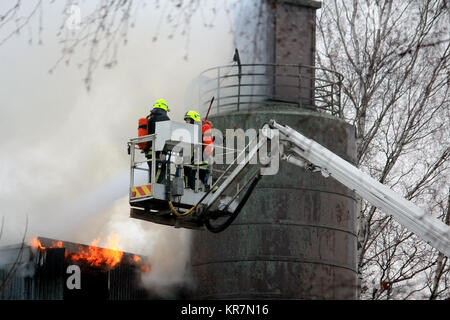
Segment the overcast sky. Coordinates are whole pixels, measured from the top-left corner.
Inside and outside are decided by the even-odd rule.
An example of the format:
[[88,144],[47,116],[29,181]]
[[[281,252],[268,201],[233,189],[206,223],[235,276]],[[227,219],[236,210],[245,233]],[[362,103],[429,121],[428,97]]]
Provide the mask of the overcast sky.
[[[84,71],[72,66],[60,65],[52,75],[47,72],[58,59],[61,49],[57,42],[57,28],[62,22],[62,2],[44,6],[42,45],[28,43],[29,35],[27,31],[0,46],[0,216],[5,218],[0,246],[19,242],[23,235],[27,215],[29,220],[27,238],[41,236],[89,244],[95,237],[105,239],[113,232],[119,236],[123,250],[156,256],[162,252],[174,259],[185,259],[190,232],[129,218],[128,191],[129,163],[126,142],[137,134],[137,119],[146,116],[155,100],[163,97],[169,102],[171,120],[181,121],[186,108],[185,98],[189,84],[199,73],[208,68],[232,63],[234,49],[228,19],[225,14],[218,15],[212,29],[205,28],[200,14],[196,14],[192,22],[187,61],[183,58],[186,54],[185,38],[177,36],[169,40],[163,26],[156,42],[151,41],[157,32],[151,22],[157,18],[158,10],[148,7],[137,15],[136,27],[130,31],[127,45],[120,48],[118,65],[112,69],[100,69],[95,72],[91,91],[87,92],[83,83]],[[0,12],[4,12],[12,1],[2,1]],[[81,16],[90,9],[81,5]],[[35,22],[30,32],[36,32],[37,26]]]

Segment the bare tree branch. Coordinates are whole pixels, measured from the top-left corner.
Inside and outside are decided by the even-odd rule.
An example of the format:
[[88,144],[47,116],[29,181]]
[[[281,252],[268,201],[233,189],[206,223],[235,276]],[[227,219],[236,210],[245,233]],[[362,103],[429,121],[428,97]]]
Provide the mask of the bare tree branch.
[[[443,196],[442,186],[448,183],[449,147],[440,141],[448,141],[450,117],[448,113],[449,97],[449,86],[448,77],[449,59],[448,22],[450,13],[439,0],[409,1],[335,1],[323,3],[317,26],[319,41],[317,59],[319,66],[344,74],[342,108],[345,119],[356,126],[358,165],[382,183],[394,188],[406,198],[426,205],[428,212],[439,215],[437,208]],[[409,298],[424,293],[426,285],[416,279],[425,279],[424,275],[441,264],[436,258],[437,253],[379,210],[363,200],[359,220],[358,242],[359,253],[358,266],[363,279],[361,297],[373,299]],[[440,290],[448,280],[448,273],[438,281]],[[407,287],[414,282],[414,287]]]

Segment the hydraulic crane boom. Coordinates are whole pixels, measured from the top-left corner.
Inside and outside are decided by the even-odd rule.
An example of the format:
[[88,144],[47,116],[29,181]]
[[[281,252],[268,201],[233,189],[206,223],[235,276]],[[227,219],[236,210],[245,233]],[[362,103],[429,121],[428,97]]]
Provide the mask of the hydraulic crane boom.
[[390,189],[341,158],[326,148],[301,134],[297,131],[287,126],[281,125],[272,119],[267,126],[280,132],[280,142],[289,142],[294,146],[289,149],[301,158],[295,158],[289,157],[282,153],[282,158],[290,162],[301,166],[306,165],[305,160],[312,164],[326,176],[331,176],[344,185],[355,192],[385,213],[391,215],[402,225],[448,257],[450,257],[450,226],[435,218],[428,214],[421,208],[400,196]]
[[[176,165],[170,162],[167,167],[166,182],[157,182],[155,176],[155,151],[167,152],[169,156],[167,162],[176,157],[190,157],[191,152],[185,152],[182,147],[178,152],[175,146],[188,145],[201,148],[199,128],[194,125],[177,123],[172,121],[160,122],[156,124],[156,134],[133,139],[129,142],[128,147],[131,158],[130,203],[131,207],[130,217],[162,224],[194,229],[201,229],[205,226],[210,232],[221,232],[231,224],[245,205],[259,180],[267,173],[267,165],[253,161],[259,156],[266,156],[263,151],[261,155],[259,150],[265,150],[270,140],[271,147],[270,158],[277,157],[301,167],[320,172],[326,177],[330,176],[358,194],[385,213],[390,215],[410,231],[450,258],[450,226],[428,214],[422,209],[363,172],[326,148],[291,128],[271,120],[261,131],[264,139],[255,138],[244,149],[239,151],[238,157],[223,170],[212,165],[210,169],[221,172],[213,185],[207,185],[196,177],[196,188],[189,188],[183,180],[183,167],[194,167],[190,164]],[[135,154],[139,142],[152,141],[155,145],[151,159],[137,160]],[[134,186],[134,174],[136,170],[147,170],[140,165],[148,163],[152,167],[147,184]],[[196,171],[198,176],[199,168],[197,163]]]

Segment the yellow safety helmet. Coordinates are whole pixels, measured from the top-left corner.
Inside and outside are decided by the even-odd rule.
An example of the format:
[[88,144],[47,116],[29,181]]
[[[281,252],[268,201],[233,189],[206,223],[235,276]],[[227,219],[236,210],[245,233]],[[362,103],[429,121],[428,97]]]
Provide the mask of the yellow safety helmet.
[[166,112],[170,111],[168,107],[168,106],[167,102],[163,99],[159,99],[154,103],[153,108],[159,108],[165,110]]
[[185,114],[184,119],[184,120],[188,119],[192,119],[197,122],[201,122],[201,118],[198,112],[197,112],[193,110],[190,110]]

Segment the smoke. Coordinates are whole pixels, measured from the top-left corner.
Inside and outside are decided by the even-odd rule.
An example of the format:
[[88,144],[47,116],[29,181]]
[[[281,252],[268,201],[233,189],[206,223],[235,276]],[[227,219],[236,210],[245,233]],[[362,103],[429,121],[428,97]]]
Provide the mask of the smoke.
[[238,48],[241,61],[244,64],[263,64],[274,63],[274,49],[273,38],[274,10],[270,1],[246,0],[237,2],[234,9],[235,23],[235,35],[233,40],[236,48]]
[[[0,47],[0,181],[0,217],[5,217],[0,245],[19,243],[24,233],[26,216],[29,220],[27,238],[39,236],[89,244],[95,237],[105,239],[114,231],[119,237],[123,250],[147,256],[153,269],[142,281],[150,288],[159,287],[168,296],[172,287],[187,280],[191,231],[158,225],[129,218],[128,187],[129,160],[125,143],[137,134],[137,120],[147,115],[154,101],[162,97],[169,102],[171,120],[181,121],[186,107],[184,99],[191,80],[208,67],[230,63],[234,49],[227,17],[220,13],[215,15],[213,28],[205,28],[201,14],[195,13],[191,18],[189,38],[175,33],[173,39],[167,39],[168,32],[163,25],[155,31],[154,21],[160,12],[152,7],[143,9],[136,22],[136,26],[129,34],[127,45],[120,47],[117,66],[111,69],[98,69],[94,74],[91,91],[86,92],[83,81],[86,72],[72,64],[59,66],[51,75],[48,71],[60,56],[61,48],[55,35],[61,23],[57,18],[61,15],[63,3],[44,4],[42,45],[28,45],[27,37],[22,35],[11,39]],[[73,56],[73,62],[86,58],[82,52]],[[91,4],[86,4],[80,10],[82,17]],[[154,34],[158,33],[158,40],[153,42]]]
[[[240,63],[235,62],[227,68],[209,70],[203,73],[197,84],[205,94],[200,98],[203,108],[202,112],[206,112],[212,94],[216,95],[216,107],[222,101],[222,109],[238,103],[241,110],[253,105],[259,105],[273,94],[274,67],[266,65],[275,63],[275,55],[274,46],[275,36],[274,31],[275,9],[270,1],[248,0],[244,1],[235,1],[230,5],[233,18],[233,46],[238,49]],[[217,77],[221,78],[217,81]]]

